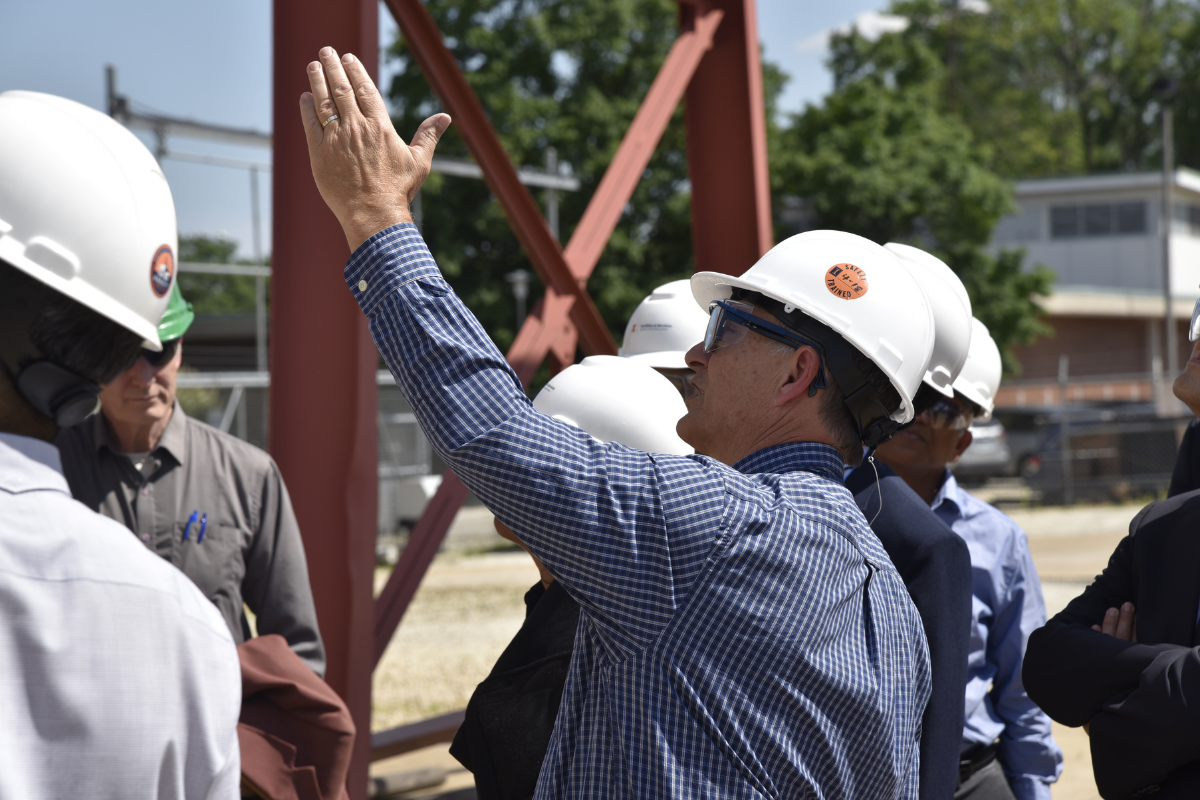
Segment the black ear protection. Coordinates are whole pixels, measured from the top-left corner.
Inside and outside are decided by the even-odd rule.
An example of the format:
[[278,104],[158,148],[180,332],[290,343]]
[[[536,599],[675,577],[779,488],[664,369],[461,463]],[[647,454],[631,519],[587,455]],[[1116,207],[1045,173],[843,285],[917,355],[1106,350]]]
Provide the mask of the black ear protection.
[[28,364],[18,373],[15,383],[22,395],[41,413],[54,419],[58,427],[65,428],[79,424],[98,411],[100,407],[100,387],[95,383],[52,362],[42,359]]
[[[844,397],[844,404],[852,419],[861,441],[872,451],[880,444],[893,436],[900,424],[891,419],[891,414],[882,401],[877,391],[863,375],[853,357],[854,347],[826,325],[797,311],[792,311],[782,303],[766,296],[746,290],[734,293],[735,297],[751,302],[769,311],[793,330],[820,343],[823,359]],[[810,386],[809,396],[816,394]]]

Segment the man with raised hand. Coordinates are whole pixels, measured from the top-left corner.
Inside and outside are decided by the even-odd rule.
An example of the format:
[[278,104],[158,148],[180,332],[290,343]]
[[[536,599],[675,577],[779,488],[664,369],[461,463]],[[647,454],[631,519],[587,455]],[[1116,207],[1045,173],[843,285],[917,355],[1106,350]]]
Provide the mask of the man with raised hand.
[[919,617],[897,573],[841,482],[843,465],[913,416],[912,399],[932,347],[932,321],[925,295],[896,258],[876,244],[809,233],[781,243],[741,278],[709,272],[693,277],[693,295],[712,314],[705,341],[686,355],[697,391],[677,432],[703,456],[649,454],[595,438],[535,410],[508,364],[441,276],[407,208],[428,172],[434,147],[450,119],[439,113],[420,126],[410,147],[400,141],[369,75],[358,60],[325,47],[307,69],[312,90],[299,104],[318,188],[344,228],[352,254],[345,271],[346,282],[367,316],[376,343],[434,447],[454,471],[521,540],[581,606],[581,627],[552,741],[538,781],[536,797],[723,797],[916,798],[920,720],[929,692],[928,653]]

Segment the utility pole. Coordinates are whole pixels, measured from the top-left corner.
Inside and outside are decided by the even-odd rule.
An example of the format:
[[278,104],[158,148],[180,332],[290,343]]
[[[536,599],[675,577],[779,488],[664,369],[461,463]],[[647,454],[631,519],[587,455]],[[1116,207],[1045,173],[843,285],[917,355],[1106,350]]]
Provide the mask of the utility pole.
[[[554,239],[560,241],[557,188],[550,184],[546,189],[546,206],[548,226]],[[553,147],[548,147],[545,152],[545,166],[547,174],[551,176],[558,176],[557,150]]]
[[1161,269],[1162,273],[1164,308],[1164,357],[1165,363],[1162,375],[1162,385],[1158,387],[1159,401],[1159,414],[1163,413],[1173,406],[1170,385],[1172,378],[1179,366],[1178,342],[1173,313],[1171,289],[1171,238],[1174,216],[1172,199],[1174,178],[1173,137],[1173,112],[1172,103],[1178,89],[1177,82],[1169,78],[1160,78],[1151,87],[1161,105],[1162,151],[1162,217],[1160,228],[1162,256]]

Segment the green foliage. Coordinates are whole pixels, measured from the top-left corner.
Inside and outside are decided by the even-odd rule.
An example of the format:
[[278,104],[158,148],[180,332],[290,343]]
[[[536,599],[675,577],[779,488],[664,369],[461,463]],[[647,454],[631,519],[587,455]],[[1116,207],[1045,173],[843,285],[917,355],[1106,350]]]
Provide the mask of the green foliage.
[[[580,192],[560,192],[560,226],[565,246],[677,34],[677,4],[670,0],[431,0],[426,5],[515,164],[541,166],[547,146],[556,148],[559,161],[583,183]],[[675,114],[587,286],[618,342],[633,308],[654,287],[692,272],[689,200],[682,107]],[[482,181],[433,175],[422,190],[423,232],[446,277],[502,349],[508,347],[515,334],[515,304],[504,276],[513,269],[531,267],[497,204]],[[403,137],[411,136],[423,118],[441,108],[401,39],[390,50],[390,57],[399,70],[389,89],[396,127]],[[466,157],[467,150],[452,125],[439,146],[440,155]],[[535,281],[529,308],[543,291]]]
[[[254,313],[255,308],[255,278],[246,276],[211,275],[181,272],[179,276],[180,290],[186,300],[192,303],[197,315]],[[231,239],[198,235],[180,236],[179,243],[179,260],[183,262],[252,264],[247,260],[234,261],[234,255],[239,244]],[[268,308],[270,282],[267,280]]]
[[911,20],[908,29],[870,42],[854,34],[834,38],[831,65],[839,86],[869,74],[886,76],[899,87],[929,80],[908,56],[919,49],[927,50],[944,68],[936,79],[941,108],[959,117],[990,152],[990,166],[1006,178],[1154,167],[1159,161],[1158,106],[1150,86],[1162,75],[1175,75],[1188,87],[1177,106],[1188,113],[1187,122],[1176,129],[1180,163],[1196,166],[1200,148],[1195,142],[1200,117],[1184,99],[1198,99],[1195,78],[1200,75],[1195,47],[1200,41],[1195,4],[1181,0],[990,0],[986,14],[963,8],[958,0],[896,0],[889,11]]
[[[888,43],[888,70],[860,68],[838,74],[837,87],[821,107],[808,106],[771,144],[772,187],[778,207],[790,196],[804,198],[808,218],[800,228],[829,228],[853,232],[880,243],[894,241],[912,244],[939,255],[963,280],[972,299],[975,315],[987,324],[1004,355],[1007,371],[1018,369],[1011,348],[1050,331],[1037,319],[1040,313],[1033,297],[1048,294],[1053,275],[1044,269],[1021,271],[1021,252],[1004,252],[994,257],[983,250],[998,219],[1012,209],[1010,185],[988,167],[989,149],[976,144],[972,131],[953,114],[941,110],[940,93],[945,69],[936,54],[920,40],[893,37]],[[843,38],[833,59],[844,69],[851,60],[846,50],[870,44],[855,35]],[[791,233],[784,225],[778,236]]]

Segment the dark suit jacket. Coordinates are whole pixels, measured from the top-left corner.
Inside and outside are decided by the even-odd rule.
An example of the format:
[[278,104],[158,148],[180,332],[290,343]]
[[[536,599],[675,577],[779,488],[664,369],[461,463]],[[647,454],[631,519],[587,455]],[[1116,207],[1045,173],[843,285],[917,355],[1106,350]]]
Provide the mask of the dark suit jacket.
[[874,470],[868,463],[852,472],[845,482],[904,581],[922,620],[930,650],[932,693],[924,714],[920,747],[920,799],[925,800],[949,800],[955,792],[963,734],[965,697],[972,607],[972,576],[969,548],[892,469],[876,461],[879,472],[878,489]]
[[[1200,653],[1197,648],[1197,612],[1200,601],[1200,490],[1148,505],[1131,523],[1130,534],[1117,546],[1104,572],[1060,613],[1030,637],[1022,673],[1028,695],[1058,722],[1075,727],[1090,722],[1090,740],[1094,772],[1101,795],[1108,800],[1133,797],[1149,787],[1160,786],[1154,800],[1200,797]],[[1137,642],[1125,642],[1092,630],[1109,607],[1118,607],[1127,600],[1135,604]]]
[[1200,419],[1194,419],[1188,426],[1181,442],[1168,491],[1168,497],[1173,497],[1180,494],[1200,489]]
[[579,607],[556,580],[548,589],[537,583],[526,594],[527,615],[524,624],[502,654],[488,677],[477,687],[468,704],[465,716],[449,752],[474,775],[479,800],[522,800],[532,797],[548,746],[561,701],[579,619]]

